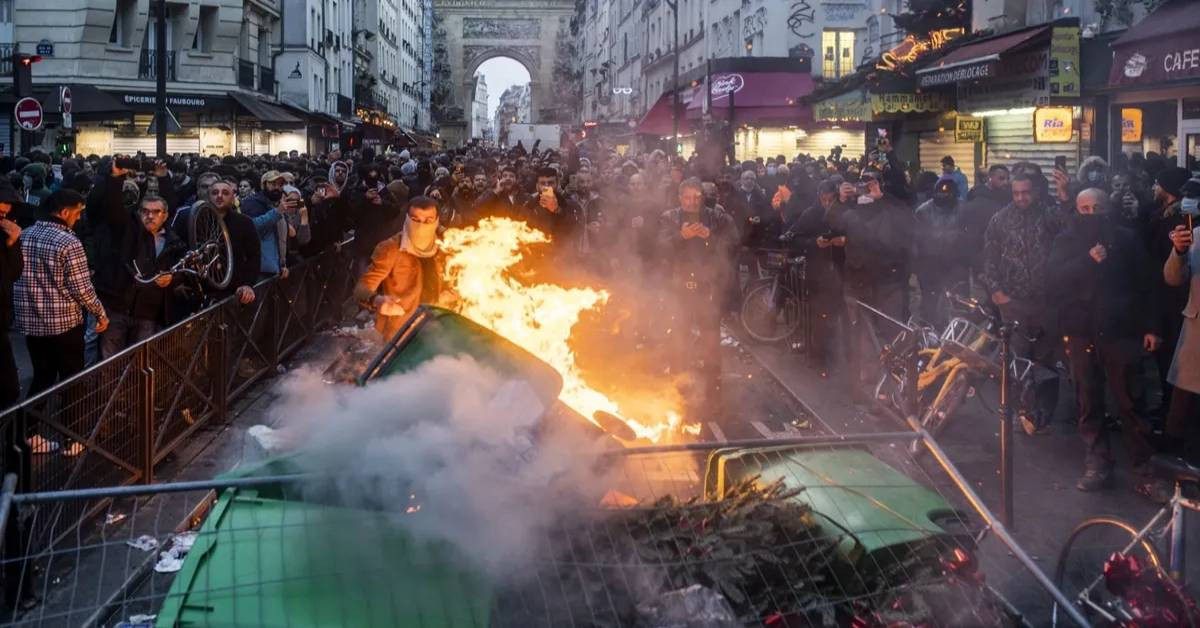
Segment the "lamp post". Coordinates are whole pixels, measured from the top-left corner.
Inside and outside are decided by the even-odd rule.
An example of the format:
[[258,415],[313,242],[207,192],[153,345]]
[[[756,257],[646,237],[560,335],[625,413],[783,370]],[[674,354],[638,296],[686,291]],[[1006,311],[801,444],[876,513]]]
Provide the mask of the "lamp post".
[[167,111],[166,84],[167,62],[166,39],[166,0],[156,0],[157,12],[155,39],[155,46],[156,54],[155,58],[156,86],[156,153],[159,158],[165,158],[167,154]]
[[679,115],[680,104],[678,91],[679,71],[678,29],[678,0],[666,0],[667,6],[672,10],[673,18],[673,38],[672,42],[673,62],[673,71],[672,92],[673,116],[672,153],[678,155],[679,128],[680,124]]

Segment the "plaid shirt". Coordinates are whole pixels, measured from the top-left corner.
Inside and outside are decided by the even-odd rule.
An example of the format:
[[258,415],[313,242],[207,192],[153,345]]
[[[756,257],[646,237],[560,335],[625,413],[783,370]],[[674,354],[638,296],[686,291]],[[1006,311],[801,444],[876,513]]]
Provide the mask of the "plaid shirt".
[[99,317],[106,317],[104,309],[92,285],[84,249],[78,238],[60,219],[52,218],[36,222],[21,234],[20,242],[24,263],[24,271],[14,285],[13,299],[15,319],[19,330],[27,336],[50,336],[65,333],[83,323],[82,307]]

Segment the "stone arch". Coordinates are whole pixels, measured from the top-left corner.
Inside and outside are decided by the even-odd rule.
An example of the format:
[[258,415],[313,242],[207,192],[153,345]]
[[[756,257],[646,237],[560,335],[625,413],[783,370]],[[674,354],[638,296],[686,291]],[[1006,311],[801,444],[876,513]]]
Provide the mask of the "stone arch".
[[561,53],[560,39],[569,34],[569,21],[574,13],[574,0],[434,0],[435,14],[439,15],[445,34],[446,60],[449,71],[453,110],[457,112],[466,111],[471,101],[474,73],[483,62],[498,57],[509,57],[522,64],[529,73],[532,122],[545,122],[543,111],[555,109],[554,74]]

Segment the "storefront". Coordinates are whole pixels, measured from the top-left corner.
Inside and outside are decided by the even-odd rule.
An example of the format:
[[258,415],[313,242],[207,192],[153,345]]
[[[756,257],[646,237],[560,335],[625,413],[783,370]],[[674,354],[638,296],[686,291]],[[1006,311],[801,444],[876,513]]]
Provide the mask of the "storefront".
[[[172,93],[167,95],[167,107],[175,122],[168,125],[167,153],[196,153],[208,155],[228,155],[236,152],[260,154],[294,150],[304,151],[306,143],[302,120],[257,97],[237,92],[231,92],[225,95]],[[73,132],[59,128],[56,133],[72,135],[75,153],[102,155],[111,154],[156,153],[156,138],[152,127],[155,115],[155,94],[142,92],[106,92],[87,86],[72,86]],[[50,111],[61,111],[55,89],[47,103]]]
[[1110,127],[1109,154],[1127,159],[1138,153],[1145,155],[1153,152],[1200,175],[1200,42],[1195,35],[1200,29],[1200,14],[1195,3],[1177,0],[1161,7],[1131,28],[1113,43],[1114,58],[1109,77],[1109,87],[1113,91],[1108,115]]
[[[675,96],[671,92],[660,96],[638,123],[635,128],[636,135],[640,136],[640,148],[644,150],[661,146],[664,141],[668,144],[675,131],[676,118],[673,107]],[[682,149],[679,154],[690,157],[696,146],[691,125],[685,115],[686,108],[695,90],[689,88],[679,95],[678,135]]]
[[[917,86],[923,90],[954,94],[957,111],[953,119],[946,117],[939,120],[937,136],[927,132],[921,139],[929,151],[957,147],[956,138],[962,135],[959,121],[982,120],[983,141],[977,166],[983,168],[996,163],[1009,164],[1018,161],[1030,161],[1047,170],[1053,167],[1056,157],[1065,156],[1072,171],[1086,154],[1086,147],[1081,142],[1081,123],[1079,63],[1079,29],[1077,20],[1061,20],[1051,24],[1036,26],[974,41],[959,47],[917,71]],[[926,159],[923,152],[921,162],[923,169],[937,171],[935,159]],[[949,152],[961,164],[959,156]]]
[[764,71],[736,71],[712,74],[707,98],[702,87],[690,98],[686,106],[686,118],[696,125],[706,115],[713,120],[724,121],[735,130],[736,156],[738,160],[751,160],[758,157],[771,158],[782,155],[791,159],[798,151],[798,140],[802,145],[807,139],[807,129],[813,126],[812,108],[801,101],[813,91],[814,83],[809,72]]

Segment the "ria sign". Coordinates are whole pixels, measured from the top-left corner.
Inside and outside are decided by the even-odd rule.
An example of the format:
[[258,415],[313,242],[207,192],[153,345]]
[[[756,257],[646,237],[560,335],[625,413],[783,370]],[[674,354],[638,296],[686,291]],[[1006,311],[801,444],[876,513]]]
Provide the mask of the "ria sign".
[[741,91],[745,87],[744,77],[740,74],[729,74],[713,78],[710,91],[713,98],[721,98]]

